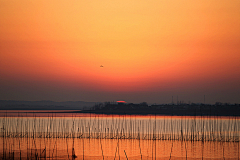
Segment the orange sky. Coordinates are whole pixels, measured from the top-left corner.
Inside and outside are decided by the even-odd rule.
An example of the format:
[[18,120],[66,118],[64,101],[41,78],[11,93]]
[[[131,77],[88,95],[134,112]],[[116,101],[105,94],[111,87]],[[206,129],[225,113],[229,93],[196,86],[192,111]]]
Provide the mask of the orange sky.
[[209,104],[218,101],[234,103],[240,103],[240,0],[212,0],[192,1],[184,0],[165,0],[161,1],[155,0],[120,0],[89,0],[81,1],[71,0],[67,1],[63,0],[39,0],[33,1],[21,0],[0,0],[0,95],[2,100],[53,100],[57,101],[70,100],[99,101],[109,101],[122,100],[134,102],[171,103],[171,96],[178,96],[185,101],[203,102],[203,96],[207,95]]

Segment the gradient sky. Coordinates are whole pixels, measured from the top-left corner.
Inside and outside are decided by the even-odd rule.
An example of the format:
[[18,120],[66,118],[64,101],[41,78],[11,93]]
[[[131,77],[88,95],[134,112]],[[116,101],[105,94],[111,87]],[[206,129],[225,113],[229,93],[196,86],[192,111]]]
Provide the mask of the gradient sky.
[[136,103],[145,101],[149,103],[172,103],[172,95],[174,102],[180,100],[186,102],[204,102],[204,94],[208,103],[215,103],[216,101],[232,103],[240,103],[240,0],[204,0],[198,1],[184,0],[68,0],[0,0],[0,100],[42,100],[65,101],[71,100],[76,101],[114,101],[121,100]]

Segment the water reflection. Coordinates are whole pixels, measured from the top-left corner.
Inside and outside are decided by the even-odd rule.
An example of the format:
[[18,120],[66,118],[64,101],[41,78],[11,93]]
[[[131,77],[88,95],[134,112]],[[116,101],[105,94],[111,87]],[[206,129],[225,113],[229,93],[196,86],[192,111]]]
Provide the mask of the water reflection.
[[[30,137],[63,138],[67,137],[84,138],[105,138],[135,139],[180,140],[203,141],[239,141],[240,129],[240,120],[236,117],[187,117],[169,116],[143,116],[109,115],[83,114],[63,113],[51,113],[47,112],[35,113],[17,113],[11,112],[0,118],[1,137]],[[45,114],[44,118],[39,116]]]
[[239,150],[240,120],[236,117],[185,117],[161,116],[147,115],[149,116],[105,115],[67,113],[67,111],[57,113],[45,112],[23,112],[13,111],[8,113],[4,112],[0,113],[0,126],[1,130],[0,135],[0,159],[82,159],[86,160],[111,159],[111,160],[122,159],[137,160],[142,159],[146,160],[157,159],[239,159]]
[[[0,154],[0,158],[11,159],[14,157],[16,159],[21,157],[21,159],[46,159],[83,159],[88,160],[111,159],[130,159],[128,160],[137,159],[135,160],[143,159],[145,160],[150,159],[239,159],[239,143],[235,142],[216,142],[211,141],[207,142],[193,141],[180,141],[158,140],[148,140],[126,139],[94,139],[52,138],[0,138],[0,143],[2,144],[0,147],[1,152]],[[73,158],[74,153],[77,157]]]

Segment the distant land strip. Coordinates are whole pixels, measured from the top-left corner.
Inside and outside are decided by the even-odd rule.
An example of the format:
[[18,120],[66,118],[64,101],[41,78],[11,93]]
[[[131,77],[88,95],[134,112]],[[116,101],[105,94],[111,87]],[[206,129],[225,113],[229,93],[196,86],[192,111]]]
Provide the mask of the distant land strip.
[[76,111],[76,112],[81,113],[85,113],[106,114],[117,114],[122,115],[126,114],[131,115],[151,115],[149,114],[156,115],[160,115],[179,116],[240,116],[240,105],[238,104],[231,105],[221,104],[210,105],[200,104],[190,104],[168,105],[153,105],[149,106],[145,103],[137,104],[126,104],[122,103],[116,104],[107,103],[103,104],[98,104],[93,107],[89,110]]
[[[62,102],[46,101],[12,101],[0,100],[0,110],[38,110],[38,113],[85,113],[104,114],[111,115],[109,114],[122,115],[158,115],[181,116],[233,116],[240,117],[240,104],[232,104],[216,102],[215,104],[191,103],[192,104],[181,103],[173,104],[157,104],[149,105],[145,102],[140,103],[138,104],[122,102],[103,102],[105,103],[97,102],[71,101]],[[26,111],[26,112],[30,113],[31,111]]]

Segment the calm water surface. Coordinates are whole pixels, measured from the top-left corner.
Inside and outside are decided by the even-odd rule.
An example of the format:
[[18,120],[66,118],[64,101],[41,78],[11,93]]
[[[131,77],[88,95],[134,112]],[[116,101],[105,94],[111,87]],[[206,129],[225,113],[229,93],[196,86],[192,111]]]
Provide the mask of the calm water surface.
[[235,117],[185,117],[163,116],[137,116],[133,115],[129,116],[84,114],[60,112],[56,113],[47,112],[43,111],[39,112],[33,111],[2,111],[0,114],[0,126],[1,130],[0,147],[0,158],[5,159],[28,159],[100,159],[239,159],[239,142],[240,124],[239,118]]

